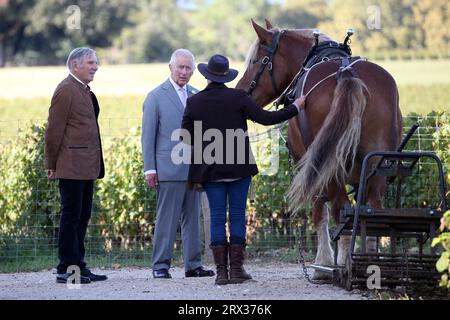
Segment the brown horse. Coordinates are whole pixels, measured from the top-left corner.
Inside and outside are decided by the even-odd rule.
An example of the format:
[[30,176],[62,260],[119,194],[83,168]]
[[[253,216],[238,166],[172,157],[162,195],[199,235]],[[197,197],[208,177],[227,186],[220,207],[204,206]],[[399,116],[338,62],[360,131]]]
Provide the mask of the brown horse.
[[[288,146],[297,164],[298,170],[288,193],[289,208],[294,212],[307,203],[313,202],[313,220],[319,235],[319,245],[315,263],[322,265],[334,265],[328,230],[328,211],[327,201],[331,202],[331,212],[337,222],[341,208],[350,202],[345,189],[346,185],[358,186],[363,157],[371,151],[394,151],[400,143],[402,132],[402,120],[396,83],[390,74],[378,65],[362,59],[352,65],[357,76],[344,77],[339,80],[334,76],[340,67],[340,62],[331,60],[312,67],[305,82],[303,93],[308,92],[302,123],[297,116],[289,121],[288,134]],[[282,94],[301,68],[308,53],[315,43],[315,38],[312,30],[304,29],[293,30],[273,28],[266,19],[266,29],[251,21],[258,37],[250,49],[246,61],[245,71],[236,88],[248,90],[257,104],[263,107]],[[368,205],[380,209],[387,184],[385,178],[374,177],[369,179],[366,198]],[[344,264],[348,252],[349,238],[341,236],[339,243],[338,264]],[[310,135],[311,144],[305,147],[302,131]],[[321,34],[317,42],[331,40],[328,36]],[[309,132],[300,130],[300,123],[307,124]],[[374,250],[375,244],[372,237],[368,250]],[[316,273],[316,278],[321,276]]]

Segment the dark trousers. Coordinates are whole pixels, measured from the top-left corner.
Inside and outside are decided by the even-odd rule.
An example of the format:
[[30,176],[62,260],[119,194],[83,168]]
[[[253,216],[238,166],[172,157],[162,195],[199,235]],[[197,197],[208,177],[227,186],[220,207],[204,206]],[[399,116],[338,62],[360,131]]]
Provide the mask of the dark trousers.
[[57,269],[57,273],[65,273],[67,269],[70,265],[77,265],[82,269],[86,268],[86,264],[84,261],[85,251],[84,242],[88,223],[91,216],[94,180],[78,180],[60,179],[59,183],[59,187],[61,199],[61,214],[58,244],[58,252],[59,262]]
[[230,182],[205,182],[203,186],[207,194],[211,215],[211,245],[215,246],[219,245],[223,245],[227,243],[226,234],[226,224],[227,206],[229,210],[230,234],[229,242],[232,244],[245,244],[246,240],[246,219],[245,215],[248,190],[251,181],[251,177],[246,177]]

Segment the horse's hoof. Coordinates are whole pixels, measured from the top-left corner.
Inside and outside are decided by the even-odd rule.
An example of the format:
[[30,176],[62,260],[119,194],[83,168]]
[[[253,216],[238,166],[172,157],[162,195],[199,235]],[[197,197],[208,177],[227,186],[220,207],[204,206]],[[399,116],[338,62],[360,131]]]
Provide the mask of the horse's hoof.
[[340,266],[344,266],[346,265],[346,261],[347,257],[345,256],[341,257],[338,257],[337,261],[337,265]]
[[312,279],[315,280],[331,280],[333,279],[331,275],[330,274],[315,270]]

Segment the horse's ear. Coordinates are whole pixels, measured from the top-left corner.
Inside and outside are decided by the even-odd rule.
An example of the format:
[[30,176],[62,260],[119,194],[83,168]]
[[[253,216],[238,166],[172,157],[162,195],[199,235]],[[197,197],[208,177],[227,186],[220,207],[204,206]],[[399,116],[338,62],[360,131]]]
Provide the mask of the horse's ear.
[[266,27],[268,30],[272,29],[273,27],[271,23],[268,19],[265,19]]
[[260,26],[255,22],[254,22],[252,18],[251,22],[252,21],[253,28],[254,28],[257,35],[261,42],[262,41],[268,41],[270,35],[269,31]]

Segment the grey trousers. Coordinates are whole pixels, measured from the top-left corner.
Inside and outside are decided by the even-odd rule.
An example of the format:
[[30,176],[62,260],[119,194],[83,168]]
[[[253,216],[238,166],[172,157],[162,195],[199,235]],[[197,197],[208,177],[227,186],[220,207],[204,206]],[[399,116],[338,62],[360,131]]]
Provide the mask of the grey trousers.
[[152,266],[153,270],[164,269],[170,269],[173,253],[173,247],[179,222],[181,226],[182,248],[185,271],[193,270],[201,266],[200,223],[200,193],[187,188],[186,182],[180,182],[159,182],[157,189],[157,212],[153,244]]

